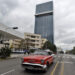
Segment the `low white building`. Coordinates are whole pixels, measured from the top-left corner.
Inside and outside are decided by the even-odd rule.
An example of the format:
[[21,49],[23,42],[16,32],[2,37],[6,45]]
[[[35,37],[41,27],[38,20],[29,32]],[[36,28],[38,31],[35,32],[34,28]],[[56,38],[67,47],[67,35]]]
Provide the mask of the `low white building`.
[[20,32],[13,29],[12,28],[2,24],[0,24],[0,40],[4,40],[15,39],[24,39],[24,34]]
[[[12,28],[2,24],[0,24],[0,48],[3,47],[4,47],[4,43],[2,44],[1,45],[1,41],[5,42],[6,41],[17,39],[24,39],[24,34],[20,32],[13,29]],[[8,43],[9,43],[9,42],[8,41]]]
[[29,39],[29,47],[32,48],[37,48],[35,49],[39,48],[43,48],[42,47],[47,40],[47,39],[40,37],[42,36],[38,34],[28,33],[24,33],[24,37],[25,41],[27,39]]
[[25,41],[27,39],[29,39],[29,47],[32,48],[41,48],[41,35],[37,34],[29,33],[24,33],[24,37]]

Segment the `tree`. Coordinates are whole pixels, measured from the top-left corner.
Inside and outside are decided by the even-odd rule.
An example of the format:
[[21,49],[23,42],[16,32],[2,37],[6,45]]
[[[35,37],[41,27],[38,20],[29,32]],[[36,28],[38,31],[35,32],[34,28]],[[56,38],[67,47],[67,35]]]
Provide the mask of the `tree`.
[[75,47],[73,47],[73,49],[66,51],[66,54],[74,54],[75,56]]
[[28,38],[24,39],[22,39],[19,46],[20,49],[27,49],[28,51],[30,43],[30,39]]
[[56,46],[51,43],[50,41],[46,41],[43,47],[41,48],[44,49],[49,49],[56,53],[57,51],[57,50]]
[[64,51],[61,51],[58,53],[63,54],[64,54]]
[[28,38],[26,38],[25,41],[26,49],[29,50],[30,43],[30,39]]
[[26,47],[25,42],[26,41],[22,39],[20,42],[19,48],[21,49],[25,49]]
[[68,53],[75,54],[75,47]]

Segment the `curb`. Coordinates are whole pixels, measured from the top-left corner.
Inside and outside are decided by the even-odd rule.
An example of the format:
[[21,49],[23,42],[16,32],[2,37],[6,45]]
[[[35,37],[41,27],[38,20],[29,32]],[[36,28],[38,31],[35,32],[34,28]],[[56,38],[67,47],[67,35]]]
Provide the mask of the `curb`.
[[19,57],[14,57],[12,58],[8,58],[4,59],[0,58],[0,61],[8,60],[11,59],[15,59]]

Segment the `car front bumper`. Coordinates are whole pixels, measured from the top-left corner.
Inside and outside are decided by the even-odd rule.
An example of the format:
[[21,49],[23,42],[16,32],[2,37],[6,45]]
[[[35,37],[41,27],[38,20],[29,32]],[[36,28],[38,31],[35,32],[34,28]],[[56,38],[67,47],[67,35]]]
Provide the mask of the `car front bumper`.
[[48,67],[45,65],[38,64],[32,63],[28,63],[24,62],[26,63],[22,63],[22,65],[24,68],[37,70],[44,70]]

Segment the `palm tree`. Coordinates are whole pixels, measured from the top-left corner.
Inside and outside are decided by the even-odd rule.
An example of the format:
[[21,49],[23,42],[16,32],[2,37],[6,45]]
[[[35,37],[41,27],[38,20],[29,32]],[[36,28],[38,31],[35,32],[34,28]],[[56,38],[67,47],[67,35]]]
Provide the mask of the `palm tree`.
[[30,43],[30,39],[28,38],[24,39],[22,39],[19,46],[19,49],[25,49],[29,50]]
[[26,48],[25,44],[25,40],[23,39],[22,39],[19,46],[20,49],[25,49]]
[[25,40],[26,49],[28,50],[30,45],[30,40],[31,39],[27,38]]

